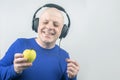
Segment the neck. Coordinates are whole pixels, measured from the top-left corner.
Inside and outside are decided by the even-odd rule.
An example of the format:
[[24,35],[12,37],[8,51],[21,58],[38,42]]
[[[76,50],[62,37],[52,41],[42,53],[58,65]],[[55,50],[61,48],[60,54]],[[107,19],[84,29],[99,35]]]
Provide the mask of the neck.
[[42,47],[46,49],[50,49],[54,47],[55,45],[55,43],[43,42],[41,41],[37,38],[35,39],[38,44]]

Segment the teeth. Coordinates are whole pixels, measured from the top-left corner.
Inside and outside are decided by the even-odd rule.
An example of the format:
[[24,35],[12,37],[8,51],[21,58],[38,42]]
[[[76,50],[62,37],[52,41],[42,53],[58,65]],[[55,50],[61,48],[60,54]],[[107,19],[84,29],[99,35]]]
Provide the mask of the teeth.
[[51,30],[50,30],[44,29],[46,30],[41,31],[46,34],[55,35],[55,31]]

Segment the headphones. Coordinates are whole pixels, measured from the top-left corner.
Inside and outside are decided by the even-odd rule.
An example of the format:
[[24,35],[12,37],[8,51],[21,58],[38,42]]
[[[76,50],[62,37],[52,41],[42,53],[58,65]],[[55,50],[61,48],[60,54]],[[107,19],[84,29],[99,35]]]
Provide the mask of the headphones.
[[65,9],[60,6],[56,4],[48,3],[50,4],[46,4],[41,7],[38,9],[36,11],[33,16],[32,25],[32,31],[33,29],[36,33],[38,28],[39,22],[39,18],[36,18],[36,15],[38,11],[44,7],[56,8],[57,9],[65,13],[67,17],[68,21],[68,25],[64,24],[62,29],[61,34],[59,37],[59,39],[65,38],[68,33],[70,26],[70,18],[66,11],[65,10]]

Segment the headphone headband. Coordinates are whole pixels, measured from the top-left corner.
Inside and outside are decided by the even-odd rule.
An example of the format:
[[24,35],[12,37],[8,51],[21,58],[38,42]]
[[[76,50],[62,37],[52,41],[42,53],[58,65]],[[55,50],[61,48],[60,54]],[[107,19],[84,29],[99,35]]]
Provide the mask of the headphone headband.
[[51,4],[46,4],[42,7],[53,7],[66,13],[65,9],[59,6],[60,5],[53,4],[49,3]]

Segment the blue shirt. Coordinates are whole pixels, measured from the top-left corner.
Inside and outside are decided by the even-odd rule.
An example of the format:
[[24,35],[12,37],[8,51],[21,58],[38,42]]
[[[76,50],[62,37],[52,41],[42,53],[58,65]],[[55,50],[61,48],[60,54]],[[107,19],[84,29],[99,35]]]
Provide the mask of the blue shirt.
[[[60,46],[55,45],[55,47],[51,49],[47,49],[43,48],[39,45],[36,43],[35,38],[25,39],[27,38],[20,38],[16,40],[10,47],[3,58],[3,59],[0,60],[0,80],[76,80],[76,77],[72,79],[70,79],[68,78],[66,70],[67,70],[67,65],[66,58],[69,58],[69,56],[67,52],[59,47]],[[22,54],[25,49],[34,49],[36,52],[36,58],[31,67],[28,68],[24,70],[21,74],[17,74],[14,70],[13,64],[14,58],[14,54],[16,53],[20,53]]]

